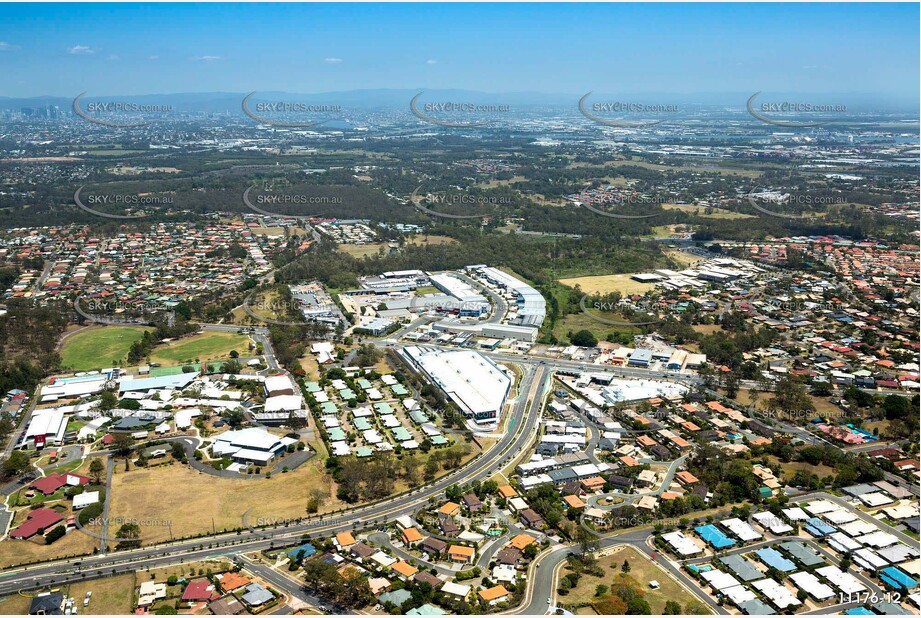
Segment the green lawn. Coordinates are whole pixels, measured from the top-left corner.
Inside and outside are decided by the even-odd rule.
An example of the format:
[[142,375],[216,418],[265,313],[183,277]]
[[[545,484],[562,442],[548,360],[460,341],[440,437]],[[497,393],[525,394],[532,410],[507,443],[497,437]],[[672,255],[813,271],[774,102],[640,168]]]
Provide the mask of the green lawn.
[[175,364],[193,360],[216,360],[229,358],[230,351],[235,350],[242,356],[247,356],[249,352],[249,345],[251,341],[248,336],[236,333],[222,332],[207,332],[156,346],[150,356],[150,361],[165,364]]
[[76,371],[82,371],[105,368],[126,360],[131,345],[142,337],[144,331],[152,329],[139,326],[102,326],[77,333],[69,337],[65,342],[61,351],[62,365]]

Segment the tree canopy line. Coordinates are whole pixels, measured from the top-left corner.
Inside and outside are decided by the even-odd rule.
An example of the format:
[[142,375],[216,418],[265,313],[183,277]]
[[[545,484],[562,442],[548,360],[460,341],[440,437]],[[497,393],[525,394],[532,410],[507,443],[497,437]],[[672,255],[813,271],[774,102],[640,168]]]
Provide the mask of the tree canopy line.
[[57,344],[65,329],[67,322],[62,313],[52,306],[37,306],[28,300],[13,298],[6,302],[7,313],[0,321],[0,397],[12,389],[32,390],[43,377],[60,365],[60,356],[57,350]]

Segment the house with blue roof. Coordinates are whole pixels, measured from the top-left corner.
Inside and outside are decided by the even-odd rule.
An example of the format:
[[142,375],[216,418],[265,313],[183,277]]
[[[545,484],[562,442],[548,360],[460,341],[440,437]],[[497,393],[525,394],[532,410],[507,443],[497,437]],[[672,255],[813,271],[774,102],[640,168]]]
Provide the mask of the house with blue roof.
[[795,564],[781,555],[776,549],[770,547],[757,550],[755,553],[767,566],[777,569],[785,573],[795,571],[797,568]]
[[888,585],[897,590],[909,590],[919,586],[919,582],[900,569],[894,566],[890,566],[880,571],[880,578]]
[[287,554],[291,560],[296,560],[300,552],[304,552],[301,558],[306,559],[312,556],[316,553],[316,549],[313,545],[306,543],[288,551]]

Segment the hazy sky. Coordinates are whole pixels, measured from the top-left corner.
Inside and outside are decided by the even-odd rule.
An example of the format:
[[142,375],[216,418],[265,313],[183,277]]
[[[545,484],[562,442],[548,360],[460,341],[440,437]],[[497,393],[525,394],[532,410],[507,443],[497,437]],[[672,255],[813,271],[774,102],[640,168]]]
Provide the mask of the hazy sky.
[[85,90],[97,94],[142,94],[218,91],[263,91],[316,92],[372,88],[461,88],[494,92],[529,91],[570,94],[590,91],[696,93],[773,91],[815,93],[877,93],[888,98],[917,100],[919,89],[919,4],[715,4],[306,4],[169,4],[0,4],[0,96],[74,95]]

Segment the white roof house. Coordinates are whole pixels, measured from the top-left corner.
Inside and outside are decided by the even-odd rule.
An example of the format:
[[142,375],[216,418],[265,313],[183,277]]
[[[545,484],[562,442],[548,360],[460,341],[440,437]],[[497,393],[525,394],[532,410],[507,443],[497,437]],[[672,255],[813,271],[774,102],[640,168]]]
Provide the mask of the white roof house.
[[303,409],[303,401],[300,395],[279,395],[270,397],[266,399],[264,407],[264,412],[285,412],[298,411]]
[[794,529],[790,526],[781,518],[768,511],[764,511],[753,515],[753,517],[761,526],[770,530],[773,534],[778,535],[784,534],[793,530]]
[[52,382],[54,383],[41,387],[41,397],[72,398],[81,397],[97,393],[102,391],[108,378],[105,376],[99,376],[94,378],[80,378],[79,380],[61,379],[56,379]]
[[294,394],[298,392],[298,389],[287,375],[278,375],[276,376],[270,376],[265,378],[265,387],[266,393],[270,396],[290,394]]
[[792,521],[805,521],[809,519],[809,515],[799,507],[794,507],[792,508],[787,508],[782,511],[786,517]]
[[180,410],[175,413],[174,418],[177,430],[185,429],[191,426],[193,418],[201,415],[200,409],[194,408],[189,408],[187,409]]
[[441,592],[450,595],[462,598],[466,598],[470,594],[471,586],[452,582],[445,582],[441,588]]
[[865,586],[850,573],[842,571],[837,567],[830,565],[816,569],[817,573],[829,581],[832,585],[845,594],[854,594],[866,590]]
[[772,605],[780,609],[784,609],[791,606],[797,606],[802,604],[793,593],[784,586],[772,579],[768,578],[752,582],[752,585],[769,599]]
[[91,420],[78,431],[77,440],[82,441],[95,437],[95,435],[103,425],[111,420],[111,417],[105,416],[101,416]]
[[261,428],[254,427],[233,431],[229,431],[217,437],[212,446],[212,453],[217,456],[228,456],[235,461],[242,463],[252,463],[265,464],[271,461],[279,454],[283,452],[288,444],[294,441],[290,439],[278,437]]
[[834,591],[811,573],[807,572],[798,572],[790,575],[789,578],[794,584],[798,588],[805,591],[817,600],[824,600],[830,598],[834,595]]
[[715,590],[719,592],[741,585],[739,581],[735,577],[728,573],[714,569],[712,570],[701,573],[701,575]]
[[73,510],[78,510],[95,503],[99,502],[100,492],[98,491],[93,491],[91,492],[85,492],[78,494],[73,497],[72,506]]
[[703,549],[699,546],[691,539],[684,535],[682,532],[677,531],[661,536],[679,555],[686,556],[702,553]]
[[733,533],[737,537],[744,542],[749,542],[763,538],[764,537],[747,523],[738,518],[732,518],[730,519],[724,520],[720,523]]
[[744,585],[740,585],[728,588],[721,591],[724,594],[734,603],[739,606],[742,603],[756,599],[756,595]]
[[141,583],[139,589],[138,607],[145,607],[151,605],[156,599],[165,598],[167,591],[166,583],[158,583],[148,580]]

